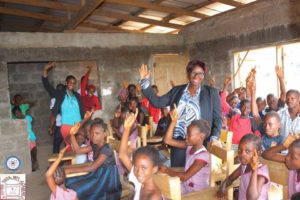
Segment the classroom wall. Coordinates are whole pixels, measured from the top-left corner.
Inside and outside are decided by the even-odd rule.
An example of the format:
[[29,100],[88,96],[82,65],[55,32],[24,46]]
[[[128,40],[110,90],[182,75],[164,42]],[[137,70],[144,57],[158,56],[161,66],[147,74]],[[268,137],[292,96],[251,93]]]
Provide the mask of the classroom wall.
[[217,88],[221,88],[226,75],[231,74],[233,70],[233,52],[268,46],[271,45],[289,42],[295,40],[300,40],[300,1],[294,0],[262,0],[246,6],[238,10],[234,10],[211,18],[207,20],[203,20],[185,28],[181,33],[183,35],[185,48],[187,48],[191,58],[197,58],[206,62],[210,70],[210,74],[215,76]]

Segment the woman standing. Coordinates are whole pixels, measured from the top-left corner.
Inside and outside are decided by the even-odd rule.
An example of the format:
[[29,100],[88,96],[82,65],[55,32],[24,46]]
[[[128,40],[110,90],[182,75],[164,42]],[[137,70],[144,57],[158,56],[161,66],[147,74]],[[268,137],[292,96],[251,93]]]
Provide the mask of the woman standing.
[[[217,143],[222,125],[222,114],[219,94],[217,90],[206,85],[202,84],[205,76],[206,67],[204,62],[197,60],[193,60],[188,63],[186,70],[189,82],[186,84],[173,87],[168,93],[162,96],[156,96],[151,88],[150,77],[150,72],[146,65],[142,65],[139,70],[143,95],[147,98],[154,107],[161,108],[168,106],[172,107],[176,104],[179,116],[173,135],[173,139],[186,140],[186,132],[187,126],[191,124],[191,122],[195,120],[204,119],[210,122],[211,130],[210,134],[206,142],[209,141]],[[171,149],[171,167],[184,167],[185,165],[186,150],[173,147]]]

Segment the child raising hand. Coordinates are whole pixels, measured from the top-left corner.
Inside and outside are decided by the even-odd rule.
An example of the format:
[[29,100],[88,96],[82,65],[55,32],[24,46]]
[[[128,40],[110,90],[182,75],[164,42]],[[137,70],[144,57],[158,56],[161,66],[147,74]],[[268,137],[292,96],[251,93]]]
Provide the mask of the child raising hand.
[[64,171],[62,166],[59,166],[60,163],[68,146],[67,146],[61,150],[58,156],[58,157],[55,161],[50,167],[47,171],[45,175],[46,177],[46,181],[52,193],[51,192],[50,200],[67,200],[65,199],[72,200],[77,200],[77,194],[74,190],[70,189],[66,189],[64,183],[65,176]]
[[159,188],[155,184],[153,178],[154,175],[158,170],[160,164],[160,160],[158,151],[152,147],[148,146],[137,149],[132,155],[132,162],[128,154],[128,139],[131,128],[135,121],[137,116],[138,110],[136,110],[135,114],[129,113],[126,117],[124,123],[124,131],[121,142],[119,153],[119,157],[123,164],[130,173],[129,176],[129,181],[133,183],[135,187],[135,191],[134,200],[161,200],[161,194]]

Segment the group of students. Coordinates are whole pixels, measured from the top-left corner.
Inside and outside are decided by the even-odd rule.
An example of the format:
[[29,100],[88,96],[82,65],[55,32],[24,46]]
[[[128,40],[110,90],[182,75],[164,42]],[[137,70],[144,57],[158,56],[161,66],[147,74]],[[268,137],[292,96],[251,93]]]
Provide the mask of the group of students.
[[[120,104],[116,110],[112,125],[117,137],[121,141],[117,158],[111,147],[106,142],[106,135],[107,124],[100,118],[91,119],[95,106],[85,107],[83,111],[81,102],[94,102],[91,98],[86,100],[74,91],[76,80],[74,76],[67,76],[66,85],[60,92],[52,87],[47,80],[48,71],[54,67],[53,62],[45,66],[42,81],[50,96],[56,99],[52,112],[55,117],[60,113],[62,125],[60,129],[60,134],[65,142],[66,147],[60,151],[58,158],[50,167],[46,174],[47,183],[52,193],[50,199],[120,199],[122,190],[119,169],[117,163],[120,162],[129,179],[135,186],[134,199],[160,199],[164,198],[154,181],[154,175],[159,171],[166,174],[179,177],[182,182],[182,194],[199,191],[209,187],[210,167],[210,154],[206,147],[212,128],[211,122],[205,119],[192,120],[185,130],[186,138],[179,140],[174,137],[174,131],[178,123],[180,112],[177,108],[178,104],[173,105],[173,110],[169,114],[166,108],[160,109],[153,106],[150,101],[138,94],[141,90],[134,85],[124,85],[120,95]],[[279,103],[273,95],[268,95],[267,102],[270,107],[264,108],[262,98],[255,99],[256,87],[255,70],[251,71],[246,81],[246,88],[240,88],[227,95],[226,91],[230,83],[230,79],[225,79],[224,88],[220,93],[222,113],[224,119],[223,128],[233,131],[233,143],[237,152],[237,159],[240,165],[226,180],[222,182],[215,198],[225,198],[227,189],[235,179],[241,177],[238,195],[238,199],[268,199],[268,193],[270,182],[267,166],[259,163],[259,156],[279,162],[285,163],[289,171],[289,199],[299,199],[300,187],[300,165],[298,159],[300,155],[300,141],[298,133],[300,133],[299,109],[300,95],[297,90],[290,90],[286,93],[281,69],[276,68],[277,76],[281,85],[281,94]],[[161,156],[158,150],[151,146],[129,149],[127,143],[134,144],[138,135],[137,125],[145,125],[147,115],[153,116],[157,125],[161,121],[162,126],[157,128],[159,134],[164,136],[164,143],[174,148],[183,149],[186,155],[184,171],[180,172],[162,164]],[[85,155],[84,161],[91,164],[83,166],[64,166],[60,164],[66,150],[72,151],[79,155]],[[85,94],[87,88],[87,95],[94,96],[95,88],[81,85],[81,93]],[[68,178],[64,181],[66,175],[79,172],[89,172],[89,174],[78,177]],[[204,77],[204,72],[194,72],[195,68],[190,71],[192,77]],[[90,68],[82,82],[86,83]],[[158,95],[157,87],[153,86],[154,94]],[[202,88],[200,92],[206,92]]]

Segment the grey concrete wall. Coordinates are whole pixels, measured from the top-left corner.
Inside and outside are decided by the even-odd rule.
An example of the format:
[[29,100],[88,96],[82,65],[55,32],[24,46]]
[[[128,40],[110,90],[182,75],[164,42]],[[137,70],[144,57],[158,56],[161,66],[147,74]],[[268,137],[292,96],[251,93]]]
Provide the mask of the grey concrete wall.
[[241,9],[228,12],[214,17],[210,19],[201,21],[185,28],[182,32],[184,39],[185,47],[187,47],[191,57],[200,59],[206,62],[210,69],[211,74],[216,77],[216,84],[220,89],[226,75],[231,73],[233,68],[233,52],[251,49],[289,42],[296,40],[300,40],[300,1],[278,0],[263,0],[247,6]]
[[[38,137],[38,144],[42,145],[46,142],[52,142],[46,134],[46,127],[48,127],[48,122],[47,118],[49,114],[48,108],[50,99],[42,87],[40,82],[40,77],[44,64],[49,61],[58,61],[58,66],[50,74],[49,79],[55,85],[59,82],[64,82],[66,74],[74,74],[78,80],[79,80],[86,70],[84,65],[90,62],[94,63],[93,75],[91,75],[91,80],[97,87],[102,99],[104,112],[103,118],[108,119],[113,116],[113,112],[118,102],[116,98],[121,87],[123,80],[127,80],[130,83],[138,83],[138,67],[143,63],[147,63],[153,54],[162,53],[179,53],[184,51],[182,36],[174,36],[154,34],[68,34],[28,33],[0,33],[0,49],[1,71],[0,100],[0,119],[2,119],[0,125],[0,135],[5,132],[1,131],[6,127],[10,130],[11,123],[14,123],[26,137],[20,137],[23,142],[28,142],[26,139],[27,135],[26,130],[22,130],[22,120],[14,121],[10,120],[10,101],[8,87],[11,91],[11,96],[15,93],[20,93],[30,100],[33,99],[38,102],[31,112],[36,121],[34,128]],[[27,163],[20,171],[26,172],[30,172],[30,166],[28,166],[29,150],[20,149],[26,153],[20,155],[21,160]],[[1,161],[4,156],[10,153],[7,145],[0,154]],[[6,139],[17,145],[12,134]],[[0,167],[0,174],[4,169]],[[21,153],[17,148],[16,153]],[[8,76],[10,81],[8,86]],[[7,71],[9,68],[9,77]]]

